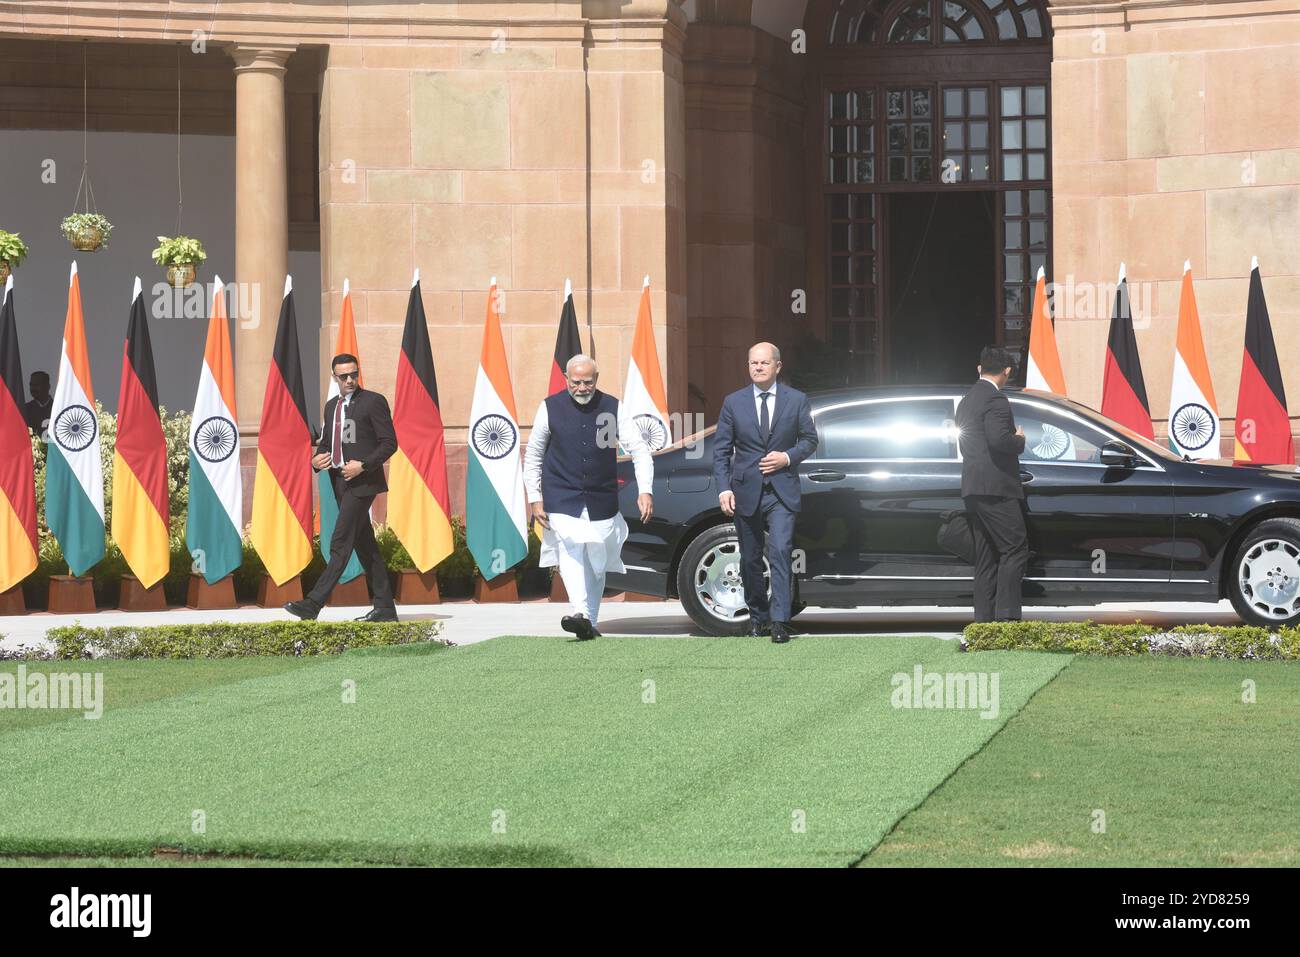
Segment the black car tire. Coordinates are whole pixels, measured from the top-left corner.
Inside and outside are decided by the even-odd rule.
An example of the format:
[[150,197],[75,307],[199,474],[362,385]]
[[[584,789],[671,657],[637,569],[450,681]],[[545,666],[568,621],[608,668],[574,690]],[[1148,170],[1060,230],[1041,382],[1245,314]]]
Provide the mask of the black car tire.
[[1260,522],[1250,530],[1235,551],[1222,574],[1226,576],[1226,591],[1235,610],[1247,624],[1273,629],[1300,623],[1300,520],[1288,518],[1274,518]]
[[[684,609],[696,625],[707,634],[717,636],[743,635],[749,632],[749,615],[743,599],[743,587],[739,573],[739,543],[734,523],[725,523],[707,528],[687,545],[677,568],[677,590]],[[722,577],[713,579],[710,585],[697,587],[697,575],[707,575],[715,566]],[[720,599],[714,605],[719,611],[710,609],[708,595],[710,591]],[[730,554],[734,552],[734,569],[714,564],[720,560],[732,564]]]

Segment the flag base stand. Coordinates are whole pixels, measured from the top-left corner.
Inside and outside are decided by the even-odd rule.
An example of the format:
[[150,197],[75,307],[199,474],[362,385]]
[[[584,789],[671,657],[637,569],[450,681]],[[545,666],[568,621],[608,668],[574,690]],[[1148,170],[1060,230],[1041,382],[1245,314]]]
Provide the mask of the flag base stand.
[[475,588],[475,601],[481,603],[502,603],[519,601],[517,588],[516,575],[512,570],[488,580],[477,577]]
[[93,578],[67,575],[53,575],[50,579],[48,603],[48,612],[56,614],[70,614],[93,613],[97,610],[93,588]]
[[395,593],[395,600],[401,604],[440,604],[440,598],[436,570],[421,572],[415,569],[403,569],[397,572],[397,583]]
[[569,603],[569,598],[562,578],[557,569],[553,574],[551,584],[551,588],[549,601],[553,603]]
[[326,602],[327,607],[348,606],[368,606],[372,603],[365,573],[346,581],[336,584]]
[[20,584],[0,593],[0,615],[17,615],[26,613],[25,598]]
[[234,594],[233,574],[229,574],[211,585],[202,574],[192,574],[188,586],[186,606],[192,609],[203,610],[232,609],[237,607]]
[[163,611],[168,608],[162,579],[146,589],[134,575],[123,575],[121,579],[118,611]]
[[287,602],[301,600],[303,596],[301,576],[296,575],[281,585],[277,585],[268,574],[263,573],[259,584],[257,598],[258,607],[269,608],[280,608]]

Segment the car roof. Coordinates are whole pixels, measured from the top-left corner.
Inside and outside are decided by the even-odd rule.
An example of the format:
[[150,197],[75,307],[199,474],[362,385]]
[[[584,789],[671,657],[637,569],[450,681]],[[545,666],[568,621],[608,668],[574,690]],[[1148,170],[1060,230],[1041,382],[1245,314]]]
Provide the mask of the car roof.
[[[924,398],[932,396],[964,395],[974,383],[959,384],[909,385],[862,387],[850,387],[809,392],[810,401],[819,406],[847,400],[879,398]],[[1003,391],[1051,400],[1061,398],[1049,392],[1009,386]]]

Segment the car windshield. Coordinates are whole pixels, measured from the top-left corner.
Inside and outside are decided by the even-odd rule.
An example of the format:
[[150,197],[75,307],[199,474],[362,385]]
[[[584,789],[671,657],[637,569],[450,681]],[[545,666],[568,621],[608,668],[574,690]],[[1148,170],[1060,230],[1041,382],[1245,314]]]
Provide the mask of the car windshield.
[[1183,461],[1182,457],[1174,453],[1168,448],[1150,440],[1117,422],[1078,402],[1053,395],[1052,399],[1065,405],[1072,411],[1105,429],[1119,434],[1125,441],[1152,456],[1168,461]]

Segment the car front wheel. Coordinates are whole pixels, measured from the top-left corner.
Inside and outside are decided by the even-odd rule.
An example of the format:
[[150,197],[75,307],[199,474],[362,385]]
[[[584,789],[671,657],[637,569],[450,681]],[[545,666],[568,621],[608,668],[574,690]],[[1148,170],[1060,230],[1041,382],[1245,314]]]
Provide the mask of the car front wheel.
[[707,528],[686,547],[677,570],[677,588],[684,608],[695,624],[707,634],[718,636],[746,634],[749,626],[749,611],[744,598],[740,548],[734,524],[728,523]]
[[1262,521],[1250,531],[1237,550],[1228,571],[1227,591],[1234,608],[1247,624],[1275,629],[1300,622],[1300,519],[1277,518]]

